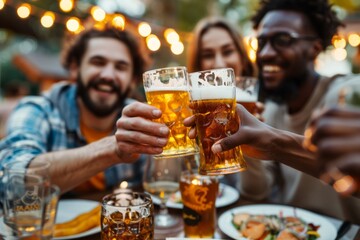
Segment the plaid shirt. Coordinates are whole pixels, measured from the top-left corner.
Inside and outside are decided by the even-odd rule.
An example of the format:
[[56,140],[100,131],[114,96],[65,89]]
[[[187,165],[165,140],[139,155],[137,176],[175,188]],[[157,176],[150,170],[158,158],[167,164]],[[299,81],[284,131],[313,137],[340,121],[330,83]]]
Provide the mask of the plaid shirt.
[[[48,152],[58,151],[85,146],[87,143],[80,131],[79,122],[79,110],[76,101],[76,85],[63,82],[54,85],[51,90],[47,92],[42,96],[30,96],[22,99],[9,118],[7,128],[7,136],[0,141],[0,168],[7,162],[17,159],[23,161],[25,166],[34,158],[38,155]],[[137,185],[141,184],[144,158],[132,164],[119,164],[105,170],[106,187],[112,187],[125,180],[130,184]],[[131,99],[125,101],[129,103]]]

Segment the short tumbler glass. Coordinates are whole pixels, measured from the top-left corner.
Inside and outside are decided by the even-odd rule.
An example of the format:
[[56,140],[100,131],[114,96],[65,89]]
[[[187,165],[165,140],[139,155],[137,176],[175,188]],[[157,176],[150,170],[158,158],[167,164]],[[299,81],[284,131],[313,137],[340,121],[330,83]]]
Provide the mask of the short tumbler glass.
[[150,195],[145,193],[126,191],[125,190],[110,194],[105,196],[102,201],[101,222],[101,239],[105,240],[120,239],[148,240],[154,238],[154,207]]

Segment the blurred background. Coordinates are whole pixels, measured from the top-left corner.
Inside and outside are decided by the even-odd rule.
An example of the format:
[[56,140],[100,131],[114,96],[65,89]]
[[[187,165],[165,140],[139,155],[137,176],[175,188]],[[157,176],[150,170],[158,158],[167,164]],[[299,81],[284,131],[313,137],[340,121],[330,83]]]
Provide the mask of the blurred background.
[[[151,53],[154,60],[152,68],[162,67],[174,65],[186,65],[186,48],[193,28],[198,20],[208,15],[219,15],[224,16],[231,22],[236,25],[247,41],[253,33],[250,19],[257,7],[259,0],[203,0],[199,1],[185,0],[55,0],[30,0],[26,1],[14,0],[0,0],[0,99],[6,97],[9,93],[22,95],[31,94],[37,94],[50,87],[52,83],[67,78],[67,73],[61,66],[59,56],[64,34],[75,34],[81,31],[86,23],[90,20],[96,23],[109,22],[121,28],[134,27],[141,35]],[[337,73],[360,73],[360,0],[330,0],[334,5],[339,17],[344,21],[346,25],[333,40],[333,45],[317,60],[317,68],[323,75],[331,75]],[[255,53],[249,48],[248,52],[252,60],[255,60]],[[20,85],[24,87],[15,88]]]

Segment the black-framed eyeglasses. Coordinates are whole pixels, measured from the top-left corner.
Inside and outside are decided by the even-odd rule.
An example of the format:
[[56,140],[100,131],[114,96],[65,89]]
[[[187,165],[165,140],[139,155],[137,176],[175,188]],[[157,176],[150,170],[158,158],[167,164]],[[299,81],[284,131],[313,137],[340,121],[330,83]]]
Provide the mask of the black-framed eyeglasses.
[[312,41],[318,39],[318,37],[314,36],[300,35],[296,33],[292,32],[278,32],[269,36],[261,36],[257,37],[257,51],[261,51],[269,41],[271,45],[276,51],[280,51],[288,48],[293,45],[296,41],[303,40]]

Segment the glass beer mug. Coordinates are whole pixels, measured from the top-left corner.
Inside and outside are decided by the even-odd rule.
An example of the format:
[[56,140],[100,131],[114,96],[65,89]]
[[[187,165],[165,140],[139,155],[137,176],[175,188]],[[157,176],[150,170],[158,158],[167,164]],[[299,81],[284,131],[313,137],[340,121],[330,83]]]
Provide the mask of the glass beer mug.
[[185,67],[170,67],[168,68],[161,68],[148,71],[143,74],[143,81],[146,97],[148,104],[156,107],[162,111],[162,115],[160,119],[153,120],[165,124],[170,128],[170,134],[168,144],[163,149],[163,153],[157,156],[165,157],[170,156],[168,157],[179,155],[191,155],[198,151],[195,141],[189,138],[188,135],[189,129],[183,125],[183,120],[193,114],[189,106],[189,99],[190,101],[188,90],[189,84],[187,71]]
[[199,173],[205,175],[212,175],[227,174],[242,171],[246,169],[246,163],[243,157],[240,146],[221,153],[215,154],[211,151],[212,145],[217,141],[233,134],[239,129],[239,123],[235,112],[236,102],[235,78],[233,69],[227,68],[222,69],[216,69],[190,73],[189,75],[191,87],[190,90],[191,101],[190,105],[196,117],[196,124],[198,141],[200,148],[200,160]]

